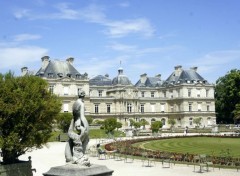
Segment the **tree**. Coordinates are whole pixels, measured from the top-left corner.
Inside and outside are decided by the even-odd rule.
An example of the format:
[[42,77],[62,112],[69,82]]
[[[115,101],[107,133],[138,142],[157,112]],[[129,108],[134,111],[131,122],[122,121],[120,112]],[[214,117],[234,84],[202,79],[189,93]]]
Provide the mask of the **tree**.
[[174,119],[168,119],[168,124],[170,125],[171,131],[176,123],[176,120]]
[[160,121],[154,121],[151,125],[151,126],[152,133],[156,133],[160,130],[158,129],[162,127],[162,122]]
[[121,128],[122,128],[122,123],[121,122],[117,122],[116,129],[117,127],[117,130]]
[[4,74],[0,74],[0,132],[1,136],[0,137],[3,160],[3,164],[9,164],[18,162],[18,157],[23,154],[27,151],[33,148],[40,148],[44,144],[45,144],[51,135],[52,127],[55,118],[58,116],[61,109],[61,103],[60,99],[56,96],[51,94],[48,90],[48,85],[46,81],[38,77],[34,76],[15,77],[11,72]]
[[107,134],[112,133],[113,133],[113,132],[117,127],[117,122],[116,118],[108,118],[104,120],[104,127],[105,131]]
[[86,116],[86,118],[88,122],[89,125],[92,124],[93,120],[93,118],[89,116]]
[[219,78],[216,82],[215,91],[215,98],[216,102],[215,103],[216,107],[217,119],[217,123],[233,123],[234,121],[234,117],[237,117],[237,107],[240,106],[240,70],[234,69],[233,69],[224,76]]
[[60,113],[56,120],[57,120],[57,125],[59,129],[60,129],[65,133],[67,133],[72,119],[73,119],[73,117],[71,113]]
[[202,118],[198,117],[200,118],[195,118],[193,119],[193,123],[197,125],[195,126],[198,127],[201,125]]
[[143,119],[140,120],[141,126],[143,126],[143,129],[145,129],[145,126],[150,124],[149,123],[147,120]]

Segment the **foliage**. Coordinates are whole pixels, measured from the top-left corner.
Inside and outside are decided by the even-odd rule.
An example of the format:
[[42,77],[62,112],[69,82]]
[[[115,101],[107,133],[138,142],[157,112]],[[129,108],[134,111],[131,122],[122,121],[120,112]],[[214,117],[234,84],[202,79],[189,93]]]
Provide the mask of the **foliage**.
[[117,127],[117,119],[115,118],[108,118],[104,120],[104,129],[107,134],[109,133],[113,133],[113,132]]
[[196,127],[199,127],[201,124],[202,119],[199,117],[200,118],[195,118],[193,119],[193,123],[196,124]]
[[58,115],[61,109],[61,102],[59,98],[51,94],[48,90],[48,85],[46,81],[38,77],[33,76],[16,77],[10,72],[4,75],[0,74],[0,131],[1,135],[2,147],[3,163],[8,164],[18,162],[18,157],[23,154],[28,150],[34,148],[40,148],[44,144],[45,144],[51,135],[52,127],[54,120]]
[[121,122],[117,122],[116,129],[117,127],[117,130],[121,128],[122,128],[122,123]]
[[154,121],[151,125],[152,133],[156,133],[160,130],[158,129],[162,127],[162,122],[160,121]]
[[89,116],[86,116],[86,118],[88,122],[89,125],[92,124],[93,120],[93,118]]
[[217,122],[220,123],[233,123],[234,121],[234,117],[239,117],[238,114],[240,114],[240,108],[238,108],[240,103],[240,70],[234,69],[229,72],[224,76],[219,78],[216,82],[215,90],[216,110]]
[[56,120],[57,120],[57,124],[58,128],[62,130],[64,133],[68,132],[69,127],[72,119],[73,117],[71,113],[60,113]]
[[141,119],[140,121],[141,127],[142,125],[144,130],[145,128],[145,126],[150,124],[149,123],[147,120],[143,119]]
[[168,119],[168,123],[171,127],[171,130],[173,128],[176,123],[176,120],[174,119]]

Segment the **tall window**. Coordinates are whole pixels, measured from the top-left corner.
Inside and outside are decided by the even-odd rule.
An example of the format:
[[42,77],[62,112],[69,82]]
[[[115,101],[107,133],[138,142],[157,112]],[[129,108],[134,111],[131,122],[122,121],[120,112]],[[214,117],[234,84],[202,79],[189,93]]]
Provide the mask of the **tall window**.
[[69,89],[66,85],[64,88],[64,95],[68,95],[69,91]]
[[191,113],[192,109],[192,105],[193,104],[189,103],[189,110]]
[[161,104],[161,112],[164,112],[165,110],[165,104]]
[[172,104],[170,107],[170,111],[173,112],[174,112],[174,106]]
[[110,113],[111,111],[111,107],[109,103],[107,106],[107,113]]
[[197,89],[197,97],[200,97],[200,89]]
[[201,103],[198,103],[198,111],[201,111]]
[[165,125],[166,121],[164,118],[162,120],[161,118],[162,125]]
[[173,91],[171,89],[170,94],[170,98],[173,98]]
[[191,97],[191,89],[188,89],[188,97]]
[[151,104],[151,112],[155,112],[155,104]]
[[97,104],[95,104],[95,113],[99,113],[99,105]]
[[207,104],[207,111],[210,111],[210,106],[211,105]]
[[142,104],[141,103],[140,108],[141,113],[144,113],[144,104]]
[[189,125],[192,126],[193,124],[193,119],[191,118],[189,118]]
[[141,92],[141,96],[144,97],[145,96],[145,92]]
[[164,91],[163,94],[164,94],[164,98],[166,98],[166,91]]
[[63,110],[64,112],[68,112],[69,107],[68,104],[69,103],[64,103],[63,106]]
[[209,89],[206,89],[206,97],[210,96],[209,95]]
[[49,91],[52,95],[54,92],[54,87],[55,86],[51,85],[49,87]]
[[130,113],[132,112],[132,104],[131,103],[127,103],[127,112]]
[[155,93],[153,92],[151,92],[151,97],[153,98]]
[[101,97],[102,97],[102,92],[104,91],[100,90],[98,92],[98,96]]

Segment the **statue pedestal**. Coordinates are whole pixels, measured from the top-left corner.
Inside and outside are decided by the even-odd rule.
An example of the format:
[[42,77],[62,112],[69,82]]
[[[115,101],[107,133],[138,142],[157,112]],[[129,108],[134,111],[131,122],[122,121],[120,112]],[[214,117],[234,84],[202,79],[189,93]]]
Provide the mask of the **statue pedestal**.
[[113,170],[108,169],[106,166],[102,165],[96,165],[94,164],[89,167],[87,167],[75,164],[65,164],[67,165],[53,167],[47,172],[42,174],[45,176],[112,176]]

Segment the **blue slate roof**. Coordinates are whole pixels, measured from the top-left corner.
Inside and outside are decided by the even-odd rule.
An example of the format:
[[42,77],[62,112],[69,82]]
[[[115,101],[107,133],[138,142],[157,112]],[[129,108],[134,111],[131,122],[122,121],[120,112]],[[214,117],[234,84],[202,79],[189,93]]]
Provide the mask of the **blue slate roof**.
[[106,76],[100,75],[97,76],[89,80],[89,84],[91,85],[102,86],[111,86],[112,84],[112,80]]
[[155,77],[147,77],[146,81],[143,83],[142,84],[140,79],[135,85],[137,87],[158,87],[162,85],[163,84],[163,80],[162,82],[161,78]]

